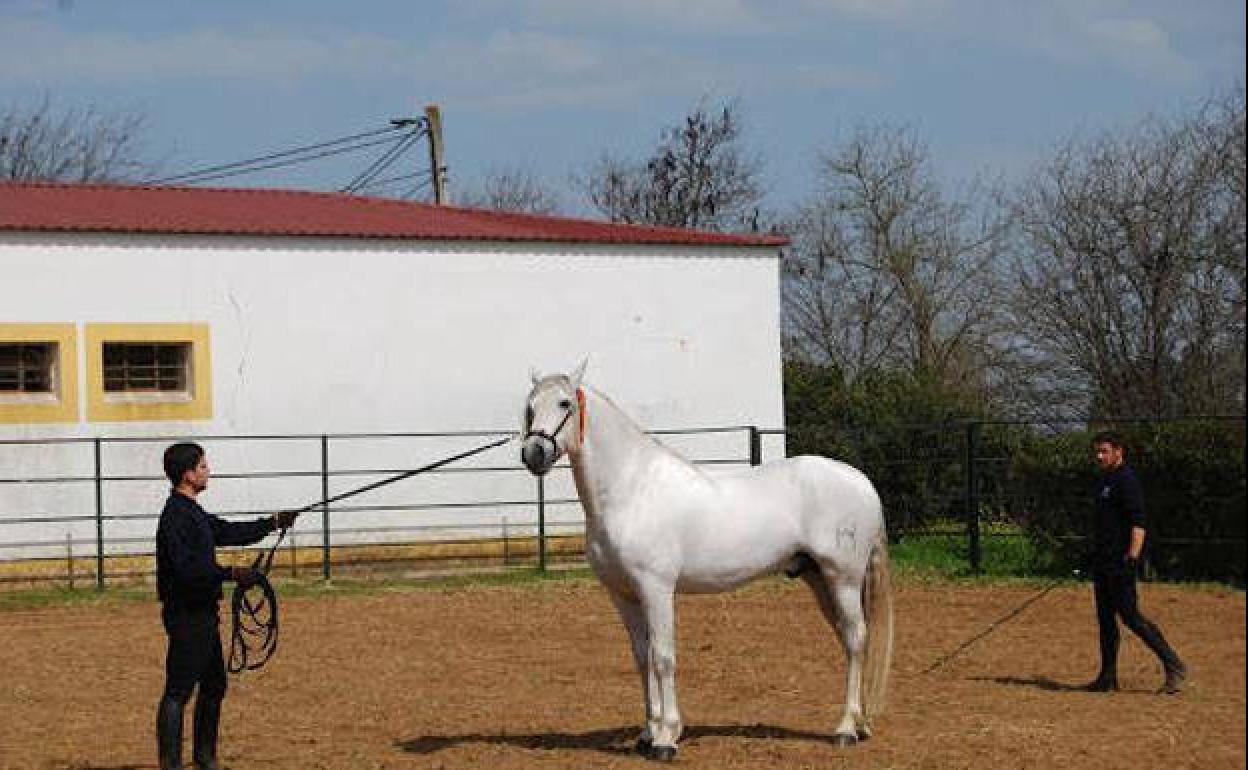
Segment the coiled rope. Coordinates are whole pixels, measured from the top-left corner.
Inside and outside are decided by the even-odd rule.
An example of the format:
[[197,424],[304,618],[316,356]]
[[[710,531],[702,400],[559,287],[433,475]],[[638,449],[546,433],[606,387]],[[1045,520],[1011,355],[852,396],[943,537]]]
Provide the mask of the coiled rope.
[[[235,584],[231,600],[232,622],[231,640],[227,666],[230,673],[259,669],[273,656],[277,649],[279,626],[279,612],[276,592],[267,576],[272,566],[275,553],[286,535],[287,529],[283,528],[274,544],[253,562],[254,580],[247,584]],[[299,514],[426,472],[505,444],[516,438],[515,434],[374,483],[309,504],[292,512]]]

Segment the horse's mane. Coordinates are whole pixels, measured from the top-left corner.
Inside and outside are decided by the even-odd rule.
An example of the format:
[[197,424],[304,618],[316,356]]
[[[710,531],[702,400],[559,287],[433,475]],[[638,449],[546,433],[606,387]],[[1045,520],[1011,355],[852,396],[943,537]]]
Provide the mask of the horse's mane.
[[[618,416],[622,420],[640,436],[651,444],[657,449],[678,459],[688,465],[699,474],[705,475],[703,470],[674,448],[659,440],[639,424],[628,412],[623,409],[609,396],[598,389],[583,383],[581,387],[592,393],[606,403]],[[592,413],[588,415],[588,419],[592,421],[593,417]]]

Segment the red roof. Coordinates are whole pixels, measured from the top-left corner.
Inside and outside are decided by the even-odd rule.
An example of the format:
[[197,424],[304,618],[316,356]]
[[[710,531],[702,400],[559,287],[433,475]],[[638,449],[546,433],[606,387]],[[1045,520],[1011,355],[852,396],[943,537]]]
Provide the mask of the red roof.
[[0,183],[0,231],[301,236],[451,240],[685,245],[694,246],[780,247],[789,241],[779,236],[724,234],[685,229],[634,226],[579,219],[493,211],[342,194],[283,190],[42,183]]

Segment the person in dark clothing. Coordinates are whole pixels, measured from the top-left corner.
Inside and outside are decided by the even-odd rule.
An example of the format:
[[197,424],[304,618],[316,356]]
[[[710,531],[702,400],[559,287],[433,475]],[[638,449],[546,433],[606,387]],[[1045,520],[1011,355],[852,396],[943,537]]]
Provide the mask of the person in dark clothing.
[[247,522],[232,523],[204,511],[196,499],[208,485],[209,469],[203,448],[193,443],[178,443],[165,449],[163,466],[173,488],[161,514],[157,530],[157,588],[162,607],[162,621],[169,640],[166,661],[166,679],[157,714],[157,732],[160,767],[164,770],[182,769],[183,709],[197,685],[198,690],[193,717],[193,759],[199,770],[217,770],[216,747],[221,704],[228,686],[218,625],[218,606],[224,581],[232,580],[246,588],[258,578],[252,567],[222,567],[215,559],[215,546],[255,544],[274,530],[292,526],[297,514],[285,512]]
[[1096,486],[1092,552],[1090,568],[1094,581],[1094,592],[1099,631],[1101,663],[1100,672],[1084,689],[1096,692],[1117,691],[1117,659],[1120,637],[1117,622],[1118,618],[1149,647],[1161,662],[1165,676],[1162,692],[1171,694],[1178,693],[1187,674],[1186,666],[1166,641],[1160,629],[1139,611],[1136,576],[1146,536],[1146,522],[1142,487],[1134,471],[1126,462],[1124,444],[1119,436],[1111,432],[1101,432],[1092,439],[1096,461],[1103,473]]

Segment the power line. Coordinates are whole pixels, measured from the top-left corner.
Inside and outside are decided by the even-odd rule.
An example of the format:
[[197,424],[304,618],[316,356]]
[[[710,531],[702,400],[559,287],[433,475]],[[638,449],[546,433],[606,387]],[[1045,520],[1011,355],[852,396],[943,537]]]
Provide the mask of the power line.
[[[359,141],[370,137],[404,131],[409,127],[405,124],[397,123],[386,127],[245,160],[198,169],[147,182],[154,185],[167,184],[175,182],[192,183],[206,181],[292,165],[354,151],[395,141],[393,136],[371,141]],[[325,150],[332,147],[337,149]]]
[[387,138],[358,144],[336,150],[328,151],[308,156],[265,164],[251,166],[236,170],[213,174],[197,176],[182,182],[191,184],[244,175],[261,171],[291,166],[311,161],[397,141],[393,138]]
[[[393,176],[378,180],[372,181],[358,188],[356,192],[365,192],[387,187],[396,183],[430,176],[432,172],[429,170],[422,170],[414,172]],[[421,184],[428,184],[427,180]]]
[[363,188],[411,147],[425,132],[420,129],[409,133],[400,140],[366,169],[339,191],[348,193],[357,192]]
[[406,192],[400,195],[401,198],[407,200],[413,199],[422,189],[428,188],[431,186],[432,178],[428,178],[420,182]]

